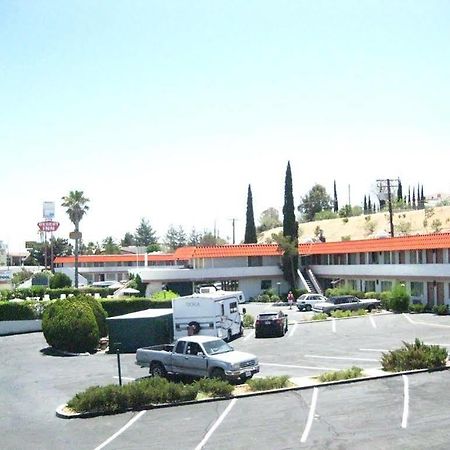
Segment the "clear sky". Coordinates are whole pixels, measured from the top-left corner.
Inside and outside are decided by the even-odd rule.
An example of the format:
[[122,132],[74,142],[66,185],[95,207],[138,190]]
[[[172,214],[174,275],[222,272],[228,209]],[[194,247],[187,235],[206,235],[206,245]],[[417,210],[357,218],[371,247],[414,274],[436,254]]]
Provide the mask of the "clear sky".
[[203,0],[87,1],[0,0],[0,133],[2,205],[0,223],[0,237],[13,251],[23,248],[25,240],[38,239],[37,223],[42,217],[42,201],[56,201],[56,219],[62,223],[57,235],[65,238],[72,227],[60,203],[69,190],[82,190],[90,200],[90,210],[80,224],[86,241],[100,241],[109,235],[118,240],[128,231],[133,232],[143,216],[162,238],[170,225],[213,231],[215,222],[222,238],[232,237],[231,218],[236,218],[237,240],[244,235],[247,188],[251,183],[256,220],[268,206],[282,210],[286,162],[291,161],[295,203],[316,183],[322,183],[331,194],[336,179],[340,203],[348,202],[349,185],[352,204],[361,204],[377,178],[402,178],[403,186],[424,184],[424,193],[449,192],[450,163],[450,1],[316,0]]

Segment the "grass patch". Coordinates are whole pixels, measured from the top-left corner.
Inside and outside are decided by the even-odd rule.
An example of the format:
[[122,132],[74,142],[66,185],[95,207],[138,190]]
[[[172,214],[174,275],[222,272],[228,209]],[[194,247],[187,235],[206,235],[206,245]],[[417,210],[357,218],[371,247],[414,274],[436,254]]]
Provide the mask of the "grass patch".
[[194,386],[195,386],[199,393],[202,393],[208,397],[227,397],[231,395],[235,387],[226,380],[222,380],[215,378],[202,378],[194,382]]
[[255,319],[254,318],[253,316],[247,313],[248,314],[244,314],[242,322],[245,329],[246,328],[253,328]]
[[343,311],[339,310],[331,312],[331,317],[336,318],[343,318],[350,317],[367,315],[367,311],[362,309],[360,309],[356,311]]
[[286,388],[289,384],[289,376],[284,375],[282,376],[276,376],[261,378],[254,378],[247,381],[247,385],[249,386],[251,391],[261,391],[277,389]]
[[354,378],[358,378],[362,376],[363,369],[355,366],[354,366],[349,369],[346,369],[337,371],[327,372],[319,376],[318,380],[322,382],[329,382],[334,381],[345,380]]
[[312,316],[312,320],[326,320],[328,317],[329,316],[325,313],[317,313]]
[[399,349],[393,350],[387,353],[382,354],[381,362],[383,370],[387,371],[396,372],[409,370],[428,369],[445,366],[448,355],[447,349],[444,348],[437,345],[427,345],[425,344],[416,337],[414,344],[403,342],[404,346]]

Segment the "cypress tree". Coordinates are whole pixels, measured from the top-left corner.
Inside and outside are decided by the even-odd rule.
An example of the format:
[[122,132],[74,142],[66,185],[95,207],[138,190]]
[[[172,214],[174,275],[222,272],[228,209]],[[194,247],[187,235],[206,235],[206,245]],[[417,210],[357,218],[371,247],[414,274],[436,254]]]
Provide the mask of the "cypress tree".
[[409,186],[408,189],[408,205],[411,209],[411,190]]
[[412,208],[415,209],[416,209],[416,202],[415,189],[413,186],[412,199]]
[[283,209],[283,235],[287,244],[284,249],[283,260],[283,271],[285,278],[290,284],[292,289],[296,287],[296,282],[298,266],[298,223],[295,217],[295,210],[293,196],[292,176],[290,162],[288,161],[285,178],[284,204]]
[[370,196],[368,196],[367,209],[369,213],[372,213],[372,205]]
[[337,196],[336,181],[335,179],[334,182],[334,198],[333,211],[336,213],[338,213],[339,209]]
[[422,209],[426,208],[425,207],[425,198],[423,190],[423,184],[421,187],[421,201]]
[[251,185],[249,184],[248,188],[247,201],[246,224],[244,243],[248,244],[249,243],[256,243],[257,241],[256,229],[255,225],[253,207]]
[[398,202],[400,202],[404,199],[403,198],[402,184],[400,179],[398,179],[398,187],[397,196]]
[[364,214],[367,214],[368,210],[367,199],[365,194],[364,198],[363,207]]

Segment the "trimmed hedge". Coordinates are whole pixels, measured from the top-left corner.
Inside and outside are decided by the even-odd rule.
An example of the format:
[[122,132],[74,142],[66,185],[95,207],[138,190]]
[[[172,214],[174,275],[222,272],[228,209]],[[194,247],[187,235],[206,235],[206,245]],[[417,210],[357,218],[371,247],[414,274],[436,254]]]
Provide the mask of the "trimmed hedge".
[[133,298],[129,299],[110,299],[100,300],[100,303],[105,311],[106,311],[109,317],[113,317],[134,312],[152,308],[158,309],[161,308],[172,308],[172,304],[171,300],[155,300],[138,298],[138,299]]
[[261,378],[254,378],[247,381],[248,386],[249,386],[251,391],[261,391],[277,389],[286,388],[289,384],[289,376],[284,375],[282,376],[272,376]]
[[60,350],[72,352],[95,352],[99,341],[99,329],[92,309],[87,302],[68,300],[58,300],[48,305],[44,311],[42,325],[44,336],[48,344],[54,348]]
[[6,301],[2,301],[0,304],[0,321],[28,320],[32,320],[37,318],[37,314],[33,304],[35,302],[21,302],[19,303]]
[[89,305],[92,310],[94,314],[99,331],[100,337],[105,337],[108,335],[108,331],[106,319],[108,315],[102,306],[100,302],[91,296],[79,296],[69,300],[74,301],[80,301],[85,303]]
[[364,369],[354,366],[353,365],[350,369],[346,369],[335,371],[326,372],[322,374],[318,377],[319,381],[324,382],[328,382],[358,378],[362,376],[363,370]]
[[97,292],[103,299],[114,293],[115,289],[105,288],[85,288],[81,289],[73,288],[66,288],[52,289],[42,286],[34,286],[30,288],[26,288],[10,290],[8,289],[0,290],[0,297],[4,300],[9,300],[15,298],[23,299],[24,300],[28,297],[43,297],[46,293],[50,299],[55,300],[60,299],[61,294],[65,294],[66,296],[73,295],[73,296],[90,294],[93,295]]

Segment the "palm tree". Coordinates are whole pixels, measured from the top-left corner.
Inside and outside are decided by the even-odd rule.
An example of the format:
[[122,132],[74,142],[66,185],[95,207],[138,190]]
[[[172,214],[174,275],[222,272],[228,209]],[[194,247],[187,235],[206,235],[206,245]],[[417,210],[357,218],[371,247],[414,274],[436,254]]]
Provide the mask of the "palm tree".
[[81,235],[79,232],[79,224],[84,215],[88,211],[89,207],[87,205],[89,199],[85,197],[83,191],[70,191],[69,195],[62,197],[62,202],[61,206],[65,208],[70,220],[75,226],[75,246],[74,250],[75,262],[75,282],[74,284],[75,288],[78,288],[78,262],[79,246],[79,242]]

